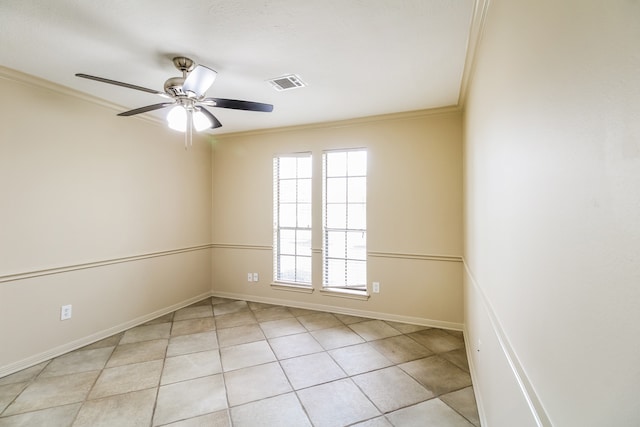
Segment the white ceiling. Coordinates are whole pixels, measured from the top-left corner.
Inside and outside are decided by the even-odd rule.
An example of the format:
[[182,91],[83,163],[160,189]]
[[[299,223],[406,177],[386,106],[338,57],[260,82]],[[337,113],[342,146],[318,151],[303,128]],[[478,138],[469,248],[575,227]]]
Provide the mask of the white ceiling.
[[[101,0],[1,0],[0,5],[0,65],[20,71],[99,97],[123,107],[123,111],[164,101],[159,96],[75,77],[74,73],[84,73],[160,90],[167,78],[180,75],[171,62],[173,56],[187,56],[218,71],[217,78],[207,96],[247,100],[274,104],[274,113],[251,112],[216,108],[210,109],[223,124],[215,133],[224,133],[322,122],[457,105],[462,87],[474,9],[475,0]],[[296,73],[308,84],[307,88],[278,92],[266,80],[290,73]],[[155,116],[162,117],[167,110],[161,110]]]

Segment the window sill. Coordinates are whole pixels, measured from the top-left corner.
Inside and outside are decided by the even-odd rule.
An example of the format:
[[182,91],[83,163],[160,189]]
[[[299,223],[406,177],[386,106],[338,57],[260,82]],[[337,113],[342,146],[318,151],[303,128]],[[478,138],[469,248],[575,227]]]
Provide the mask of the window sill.
[[351,299],[362,300],[367,301],[371,296],[365,291],[362,291],[345,289],[321,289],[320,292],[322,295],[336,297],[346,298]]
[[314,290],[311,285],[308,286],[297,284],[281,282],[272,282],[271,285],[272,288],[278,290],[297,292],[306,293],[312,294]]

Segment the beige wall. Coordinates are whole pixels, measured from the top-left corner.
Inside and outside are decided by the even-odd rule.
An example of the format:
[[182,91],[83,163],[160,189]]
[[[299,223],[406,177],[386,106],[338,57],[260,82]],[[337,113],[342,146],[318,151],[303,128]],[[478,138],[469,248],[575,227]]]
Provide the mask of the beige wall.
[[[0,104],[0,276],[0,376],[74,347],[210,293],[211,165],[210,146],[204,141],[195,142],[192,150],[184,151],[181,135],[168,132],[164,126],[145,119],[115,117],[118,110],[63,88],[0,68],[0,92],[4,101]],[[73,318],[67,321],[59,321],[62,304],[73,304]]]
[[629,1],[524,1],[492,0],[465,110],[465,227],[466,301],[465,316],[474,380],[486,426],[525,426],[537,424],[563,426],[640,425],[640,347],[636,341],[640,335],[640,88],[640,3]]
[[[460,328],[462,323],[462,222],[461,117],[459,112],[428,113],[420,112],[302,128],[221,136],[213,139],[212,179],[213,183],[213,290],[215,294],[335,311],[348,312],[455,328]],[[327,296],[318,292],[321,287],[321,157],[324,149],[363,147],[368,149],[368,282],[381,282],[381,292],[364,301]],[[274,154],[312,151],[314,165],[313,256],[313,295],[277,290],[271,287],[273,257],[272,252],[273,208],[272,161]],[[247,272],[259,272],[259,283],[247,283]]]

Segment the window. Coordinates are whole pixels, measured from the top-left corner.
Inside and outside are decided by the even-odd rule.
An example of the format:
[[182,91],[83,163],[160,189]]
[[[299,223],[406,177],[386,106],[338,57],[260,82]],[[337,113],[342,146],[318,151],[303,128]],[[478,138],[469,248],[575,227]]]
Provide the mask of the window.
[[312,160],[311,153],[276,156],[273,161],[274,179],[274,280],[278,282],[286,282],[311,286],[311,238]]
[[367,180],[367,152],[363,149],[356,150],[328,151],[323,154],[323,285],[326,288],[342,288],[366,291],[366,202]]

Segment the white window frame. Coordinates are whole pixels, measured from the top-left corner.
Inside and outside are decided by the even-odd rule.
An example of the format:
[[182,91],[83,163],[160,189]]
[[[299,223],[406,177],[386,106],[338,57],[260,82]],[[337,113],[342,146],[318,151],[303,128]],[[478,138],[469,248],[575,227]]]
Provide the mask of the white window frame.
[[[273,278],[274,284],[282,284],[312,288],[312,253],[311,246],[312,224],[312,178],[313,160],[311,151],[302,153],[296,153],[275,155],[273,159],[273,185],[274,205],[273,230]],[[280,163],[284,159],[296,159],[297,162],[295,176],[283,178],[280,173]],[[295,188],[295,195],[292,202],[291,195],[286,203],[281,201],[281,187],[285,181],[289,184],[293,183]],[[281,211],[286,204],[289,211],[294,207],[295,224],[281,225]],[[289,274],[284,274],[282,267],[284,257],[293,258],[295,267],[293,273],[293,277]],[[298,159],[308,159],[309,169],[307,175],[299,169],[301,165]],[[306,200],[302,202],[299,187],[303,184],[308,184]],[[289,238],[287,245],[282,240],[285,234],[294,235],[293,241]],[[305,245],[300,236],[307,236],[309,244]],[[303,214],[300,209],[306,209],[309,214]]]
[[[322,206],[323,212],[322,235],[323,272],[322,281],[323,290],[339,290],[366,294],[367,290],[366,210],[367,196],[367,172],[366,161],[367,151],[364,147],[353,149],[327,150],[323,152],[323,199]],[[346,153],[345,175],[337,175],[328,164],[332,153]],[[349,153],[365,153],[365,170],[349,170]],[[356,225],[350,224],[349,213],[353,209],[357,209],[359,213]],[[342,197],[343,189],[335,190],[329,180],[344,181],[344,197]],[[344,226],[336,226],[335,218],[339,217],[344,204]],[[354,245],[350,246],[350,240],[358,241],[359,245],[357,251]],[[358,189],[357,193],[349,193],[351,182],[355,183],[352,190]],[[344,252],[340,249],[342,238],[341,233],[344,237]],[[343,261],[344,271],[340,265]]]

